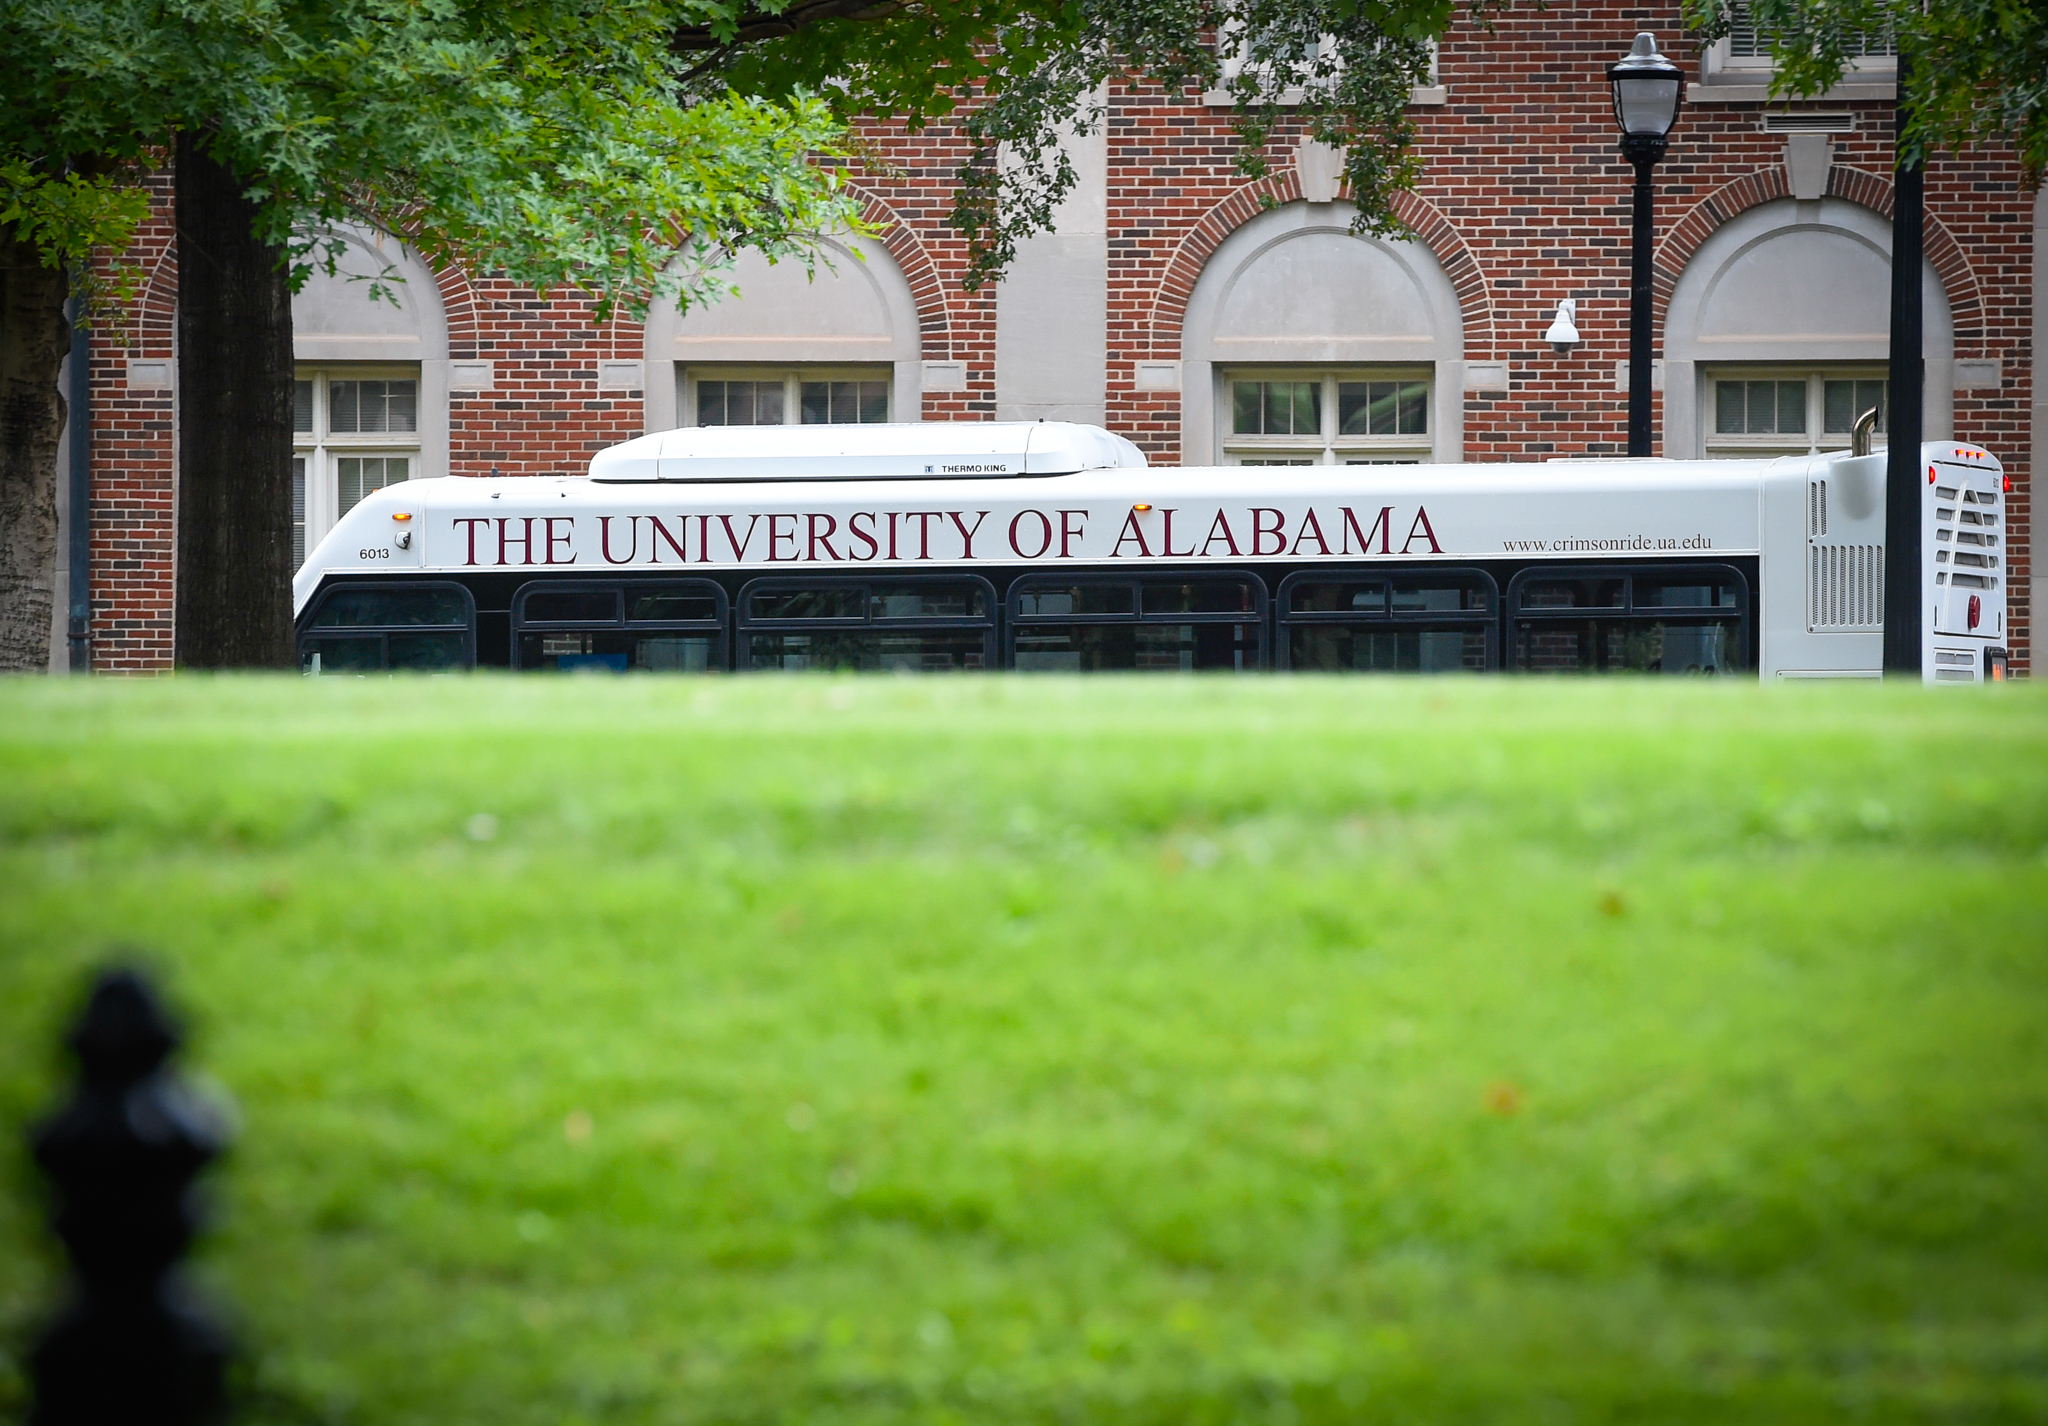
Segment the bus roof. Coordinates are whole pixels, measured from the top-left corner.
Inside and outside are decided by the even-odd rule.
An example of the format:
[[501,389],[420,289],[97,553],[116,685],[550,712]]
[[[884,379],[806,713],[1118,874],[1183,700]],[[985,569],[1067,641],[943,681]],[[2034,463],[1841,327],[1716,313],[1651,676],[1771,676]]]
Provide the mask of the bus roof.
[[1100,428],[1071,423],[1041,422],[906,423],[859,425],[736,426],[684,428],[648,435],[602,451],[590,462],[590,479],[608,483],[669,482],[744,482],[883,479],[966,479],[1075,474],[1086,470],[1145,467],[1147,459],[1131,441]]

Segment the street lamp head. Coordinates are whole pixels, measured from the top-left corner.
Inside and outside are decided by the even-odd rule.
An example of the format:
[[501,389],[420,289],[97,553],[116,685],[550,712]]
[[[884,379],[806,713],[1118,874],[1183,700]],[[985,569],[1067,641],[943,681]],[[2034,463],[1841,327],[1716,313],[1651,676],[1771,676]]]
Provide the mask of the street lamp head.
[[1658,50],[1655,38],[1650,32],[1639,32],[1629,53],[1607,70],[1615,116],[1622,133],[1624,150],[1633,158],[1639,152],[1653,161],[1661,156],[1665,139],[1677,119],[1683,88],[1683,72]]

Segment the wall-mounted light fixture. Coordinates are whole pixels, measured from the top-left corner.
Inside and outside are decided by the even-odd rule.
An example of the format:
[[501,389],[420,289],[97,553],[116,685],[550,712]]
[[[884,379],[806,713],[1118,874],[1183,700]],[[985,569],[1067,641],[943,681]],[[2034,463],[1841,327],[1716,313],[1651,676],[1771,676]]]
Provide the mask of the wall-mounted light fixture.
[[1555,318],[1544,337],[1558,355],[1568,355],[1582,340],[1575,324],[1576,308],[1575,299],[1565,298],[1560,301]]

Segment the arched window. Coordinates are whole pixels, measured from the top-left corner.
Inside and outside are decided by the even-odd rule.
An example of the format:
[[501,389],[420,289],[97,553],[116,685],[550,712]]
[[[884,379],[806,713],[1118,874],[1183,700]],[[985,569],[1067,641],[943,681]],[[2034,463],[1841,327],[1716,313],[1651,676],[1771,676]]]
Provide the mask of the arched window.
[[[1882,402],[1889,352],[1890,224],[1883,216],[1839,199],[1799,202],[1787,199],[1761,205],[1737,216],[1702,243],[1678,281],[1666,320],[1666,453],[1679,458],[1712,455],[1754,457],[1846,448],[1856,415]],[[1923,418],[1927,439],[1945,439],[1950,431],[1953,376],[1951,319],[1946,294],[1930,263],[1923,270],[1926,376]]]
[[756,251],[740,253],[731,276],[741,295],[680,313],[672,307],[651,312],[645,329],[648,431],[703,424],[793,424],[913,421],[920,418],[920,331],[915,302],[901,270],[882,243],[842,235],[821,243],[821,258],[813,276],[794,260],[771,264]]
[[1419,242],[1360,239],[1347,231],[1354,211],[1348,204],[1292,203],[1255,217],[1223,242],[1207,262],[1190,299],[1183,331],[1183,450],[1188,464],[1366,463],[1459,460],[1462,446],[1462,318],[1455,291],[1431,252]]
[[341,515],[370,492],[397,481],[446,474],[448,460],[446,320],[437,282],[425,264],[398,239],[365,229],[344,229],[334,275],[316,270],[292,302],[296,388],[294,431],[294,561],[296,566]]

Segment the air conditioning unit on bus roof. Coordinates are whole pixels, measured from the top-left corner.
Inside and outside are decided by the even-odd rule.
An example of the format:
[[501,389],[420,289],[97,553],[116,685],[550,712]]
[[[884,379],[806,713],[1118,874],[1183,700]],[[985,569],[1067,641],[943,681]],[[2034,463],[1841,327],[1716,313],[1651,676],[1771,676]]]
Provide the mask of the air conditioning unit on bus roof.
[[602,451],[591,461],[590,478],[606,482],[732,482],[906,478],[955,479],[1061,475],[1096,469],[1146,466],[1145,455],[1129,440],[1097,427],[1063,422],[935,422],[902,424],[693,427],[651,434]]

